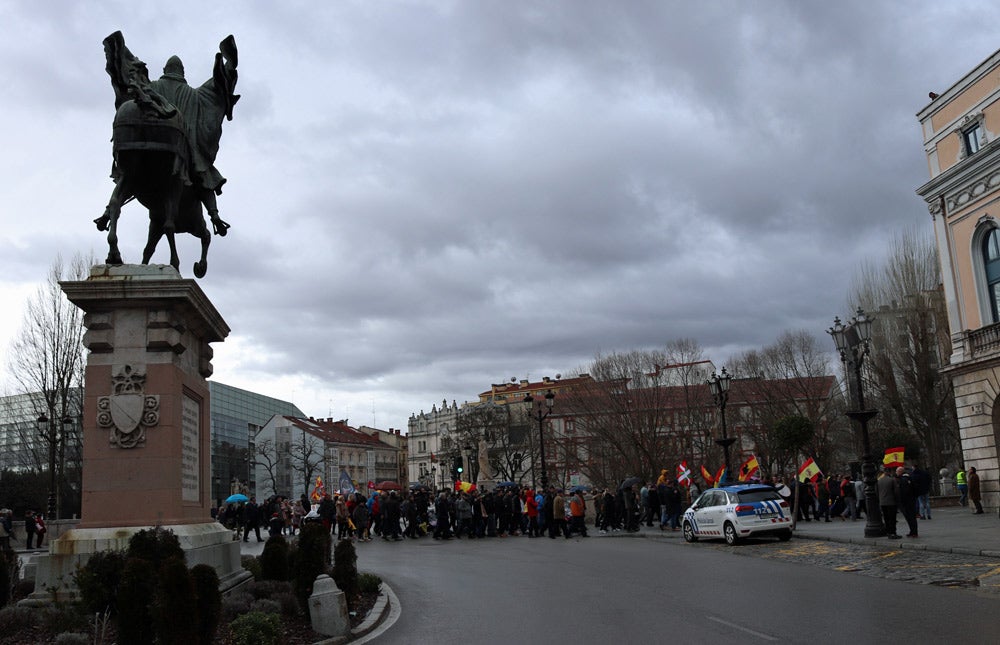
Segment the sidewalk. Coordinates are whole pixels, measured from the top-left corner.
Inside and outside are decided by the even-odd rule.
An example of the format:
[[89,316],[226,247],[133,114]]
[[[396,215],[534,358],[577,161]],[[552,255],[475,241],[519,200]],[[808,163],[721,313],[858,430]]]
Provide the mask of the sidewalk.
[[[1000,517],[989,512],[975,516],[969,508],[955,507],[932,508],[932,520],[918,520],[918,538],[905,538],[908,528],[902,515],[897,515],[897,529],[903,537],[897,540],[864,537],[865,522],[863,518],[857,521],[834,519],[830,522],[819,521],[799,522],[794,531],[794,538],[829,541],[874,546],[890,549],[908,549],[993,557],[1000,557]],[[657,526],[650,528],[643,525],[638,533],[616,532],[604,534],[591,530],[589,535],[602,537],[683,540],[682,532],[661,532]]]
[[901,515],[897,515],[897,531],[905,537],[896,541],[885,538],[864,538],[865,519],[855,521],[834,519],[830,522],[816,521],[798,523],[795,530],[795,537],[800,538],[882,546],[886,547],[1000,557],[1000,518],[988,512],[981,515],[974,515],[970,507],[943,507],[932,510],[932,520],[918,520],[918,538],[906,538],[907,526]]

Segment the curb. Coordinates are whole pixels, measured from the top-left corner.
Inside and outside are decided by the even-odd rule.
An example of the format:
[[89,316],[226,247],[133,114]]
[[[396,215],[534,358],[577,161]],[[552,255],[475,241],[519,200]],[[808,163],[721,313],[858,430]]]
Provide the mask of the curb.
[[[398,610],[398,599],[387,583],[384,580],[381,584],[381,593],[363,622],[351,630],[349,635],[336,636],[316,642],[314,645],[338,645],[351,642],[369,634],[379,626],[394,607]],[[395,605],[391,602],[395,599]]]
[[812,534],[801,534],[797,532],[793,536],[798,539],[833,542],[905,550],[920,551],[989,557],[1000,557],[1000,552],[987,549],[973,549],[961,547],[945,547],[924,543],[919,543],[910,541],[888,540],[884,538],[845,538],[834,536],[824,536]]
[[364,621],[359,625],[351,630],[351,636],[353,640],[369,633],[377,627],[385,618],[392,606],[390,598],[396,598],[388,584],[383,581],[381,584],[381,592],[375,604],[368,613]]
[[[977,549],[962,547],[939,546],[922,542],[899,540],[889,540],[885,538],[844,537],[803,533],[796,530],[793,534],[793,538],[803,540],[809,540],[842,543],[896,550],[903,549],[911,551],[921,551],[995,558],[1000,557],[1000,551],[992,549]],[[623,538],[641,538],[662,541],[672,541],[670,533],[660,534],[644,531],[637,533],[619,533],[603,535],[599,537],[616,539]]]

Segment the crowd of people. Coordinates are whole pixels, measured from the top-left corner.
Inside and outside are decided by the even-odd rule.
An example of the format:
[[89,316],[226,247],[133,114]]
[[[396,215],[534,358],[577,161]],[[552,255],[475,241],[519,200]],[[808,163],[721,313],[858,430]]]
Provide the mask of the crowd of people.
[[[846,474],[835,474],[810,482],[799,482],[792,480],[788,487],[779,480],[773,484],[782,492],[791,507],[796,508],[796,521],[807,521],[859,520],[867,511],[863,481]],[[886,466],[877,476],[875,494],[889,539],[903,539],[897,532],[897,516],[902,515],[908,530],[905,537],[914,538],[919,537],[918,520],[932,520],[930,497],[932,482],[930,473],[915,463],[909,468],[902,466]]]
[[[28,549],[41,549],[47,530],[43,514],[30,509],[26,511],[23,524],[26,537],[24,546]],[[13,512],[9,509],[3,507],[0,511],[0,550],[7,551],[12,550],[12,541],[16,541],[14,526]]]
[[347,494],[324,494],[316,505],[304,497],[293,501],[277,496],[260,503],[253,496],[246,502],[227,504],[217,510],[216,519],[233,530],[237,538],[248,541],[252,532],[258,541],[263,541],[262,527],[271,535],[293,535],[307,522],[319,523],[339,540],[349,539],[365,543],[379,536],[385,540],[399,541],[427,536],[441,540],[518,536],[555,538],[588,537],[588,525],[601,532],[620,531],[638,531],[641,521],[656,522],[664,529],[678,530],[685,497],[675,481],[663,478],[658,486],[623,486],[616,489],[590,490],[580,487],[571,491],[551,486],[544,489],[510,486],[484,491],[441,491],[435,494],[425,488],[408,491],[378,491],[367,497],[359,492]]
[[[395,541],[431,536],[439,540],[522,536],[531,537],[588,536],[587,525],[602,533],[621,531],[638,532],[642,524],[665,531],[680,531],[682,513],[702,492],[695,481],[673,479],[664,469],[654,484],[630,477],[615,488],[595,489],[577,487],[570,491],[552,486],[537,490],[528,487],[506,486],[492,490],[442,491],[435,494],[422,486],[410,491],[377,491],[368,496],[358,493],[325,495],[314,505],[305,495],[294,501],[276,496],[259,505],[255,498],[219,509],[217,519],[234,530],[237,537],[248,542],[251,531],[262,542],[261,527],[271,535],[295,535],[304,522],[318,522],[339,540],[371,541],[375,537]],[[834,474],[803,482],[794,477],[759,482],[776,487],[797,514],[797,521],[857,521],[867,512],[863,482],[847,474]],[[879,506],[890,538],[898,538],[896,516],[902,515],[912,539],[918,536],[917,520],[931,520],[931,475],[914,463],[913,468],[887,467],[880,475],[876,486]],[[982,512],[978,475],[973,468],[959,474],[960,489],[975,503],[977,514]]]

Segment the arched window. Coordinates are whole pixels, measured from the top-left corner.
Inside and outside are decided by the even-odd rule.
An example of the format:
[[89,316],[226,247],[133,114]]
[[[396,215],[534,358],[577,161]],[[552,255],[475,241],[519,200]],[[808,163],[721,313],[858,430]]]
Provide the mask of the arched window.
[[991,323],[1000,322],[1000,229],[992,228],[984,237],[982,245],[982,257],[990,305]]

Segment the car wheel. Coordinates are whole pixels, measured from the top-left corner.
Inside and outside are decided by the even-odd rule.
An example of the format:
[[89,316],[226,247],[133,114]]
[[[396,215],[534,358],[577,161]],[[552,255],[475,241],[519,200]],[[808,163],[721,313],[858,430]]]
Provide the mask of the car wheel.
[[731,546],[735,545],[739,540],[736,530],[733,524],[728,521],[724,526],[724,535],[726,543]]
[[692,526],[690,522],[685,522],[683,526],[683,536],[686,541],[690,543],[697,542],[698,538],[695,534]]
[[791,530],[789,529],[778,534],[779,541],[785,542],[789,541],[793,535]]

